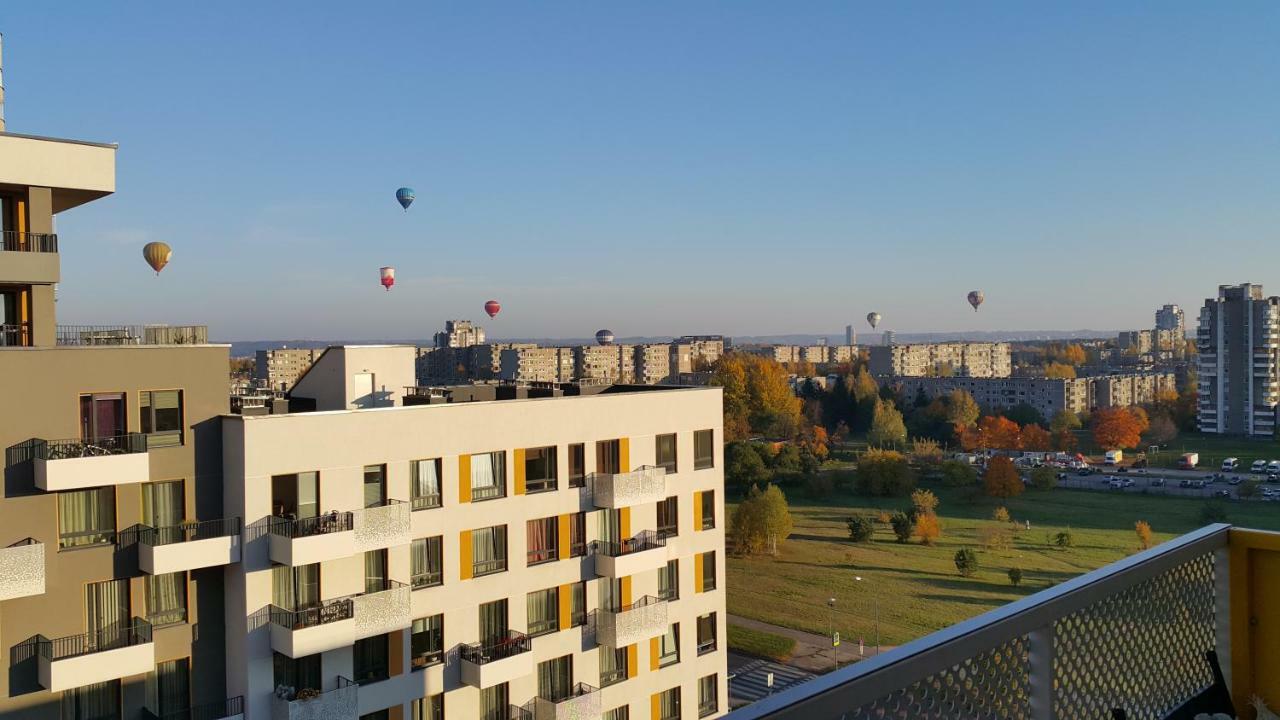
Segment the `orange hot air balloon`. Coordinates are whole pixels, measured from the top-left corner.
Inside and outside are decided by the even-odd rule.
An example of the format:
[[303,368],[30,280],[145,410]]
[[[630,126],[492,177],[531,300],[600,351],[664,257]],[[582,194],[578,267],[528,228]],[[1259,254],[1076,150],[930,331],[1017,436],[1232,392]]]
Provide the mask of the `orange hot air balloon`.
[[148,264],[155,272],[158,275],[163,268],[167,265],[172,255],[171,247],[162,242],[150,242],[145,245],[143,249],[143,254],[144,258]]
[[501,309],[501,306],[499,302],[495,300],[489,300],[484,304],[484,309],[490,318],[496,317],[499,313]]

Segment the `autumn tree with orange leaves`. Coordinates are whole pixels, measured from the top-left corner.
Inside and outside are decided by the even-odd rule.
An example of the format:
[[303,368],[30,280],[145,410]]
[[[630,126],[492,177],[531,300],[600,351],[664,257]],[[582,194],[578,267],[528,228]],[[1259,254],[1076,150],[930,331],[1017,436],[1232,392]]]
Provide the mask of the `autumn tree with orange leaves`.
[[1025,488],[1013,463],[1008,457],[996,456],[989,461],[984,478],[984,488],[987,495],[993,497],[1005,498],[1020,495]]
[[1050,451],[1053,447],[1053,440],[1049,432],[1037,424],[1030,424],[1023,427],[1021,431],[1021,440],[1020,449],[1034,451]]
[[1097,409],[1092,415],[1091,428],[1092,435],[1097,445],[1106,450],[1112,450],[1137,447],[1140,443],[1142,433],[1147,430],[1149,423],[1145,412],[1135,412],[1136,409],[1113,407]]

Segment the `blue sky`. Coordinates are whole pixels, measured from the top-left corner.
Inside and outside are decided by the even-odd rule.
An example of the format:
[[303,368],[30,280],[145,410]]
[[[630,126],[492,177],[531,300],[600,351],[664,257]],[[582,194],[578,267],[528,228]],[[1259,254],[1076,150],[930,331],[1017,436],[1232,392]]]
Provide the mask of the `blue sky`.
[[[637,3],[29,3],[6,6],[1,16],[9,131],[119,142],[117,194],[59,217],[63,265],[58,314],[63,323],[206,322],[219,339],[428,337],[448,317],[480,318],[484,300],[501,299],[504,313],[486,325],[494,336],[584,336],[605,325],[622,334],[837,332],[874,309],[885,315],[881,328],[910,331],[1151,326],[1153,308],[1168,301],[1195,308],[1221,283],[1262,282],[1279,294],[1280,229],[1280,5],[1272,2],[856,3],[656,2]],[[152,239],[172,244],[174,261],[158,279],[143,266],[139,248]],[[403,214],[392,196],[401,184],[417,188],[417,204]],[[377,285],[377,268],[396,265],[399,284],[388,294]],[[973,286],[989,299],[977,315],[963,301]]]

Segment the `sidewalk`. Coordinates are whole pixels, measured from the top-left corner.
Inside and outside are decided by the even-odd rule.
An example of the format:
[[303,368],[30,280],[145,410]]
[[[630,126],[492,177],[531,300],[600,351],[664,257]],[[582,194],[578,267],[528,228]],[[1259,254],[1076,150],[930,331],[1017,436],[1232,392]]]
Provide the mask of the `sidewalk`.
[[[729,624],[790,638],[797,641],[792,655],[786,664],[816,674],[829,672],[834,669],[830,637],[779,626],[735,615],[728,615],[727,620]],[[858,653],[858,638],[842,637],[841,645],[835,649],[835,659],[841,667],[862,659]],[[873,637],[865,646],[866,657],[873,657],[876,653]],[[882,652],[892,651],[893,647],[886,645],[881,647]]]

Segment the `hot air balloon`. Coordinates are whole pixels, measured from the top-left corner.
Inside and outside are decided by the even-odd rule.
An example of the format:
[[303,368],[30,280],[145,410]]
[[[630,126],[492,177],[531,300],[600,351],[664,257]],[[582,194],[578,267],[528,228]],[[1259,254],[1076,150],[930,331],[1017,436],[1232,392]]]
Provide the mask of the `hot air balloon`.
[[172,253],[170,246],[162,242],[150,242],[145,245],[143,249],[143,255],[145,260],[155,272],[158,275],[171,259]]
[[390,266],[387,266],[380,268],[380,281],[385,290],[389,291],[395,283],[395,268]]
[[984,301],[984,295],[982,291],[978,290],[972,290],[967,295],[967,301],[973,308],[976,313],[979,307]]
[[600,329],[595,335],[596,340],[599,345],[605,346],[613,344],[615,337],[613,331],[606,329]]
[[407,187],[401,187],[396,192],[396,198],[399,203],[406,212],[415,199],[416,195],[414,189]]
[[499,302],[495,300],[489,300],[484,305],[484,309],[490,318],[496,317],[499,313],[501,309],[501,306]]
[[881,319],[881,315],[877,312],[870,312],[866,317],[867,321],[872,328],[872,330],[876,328]]

